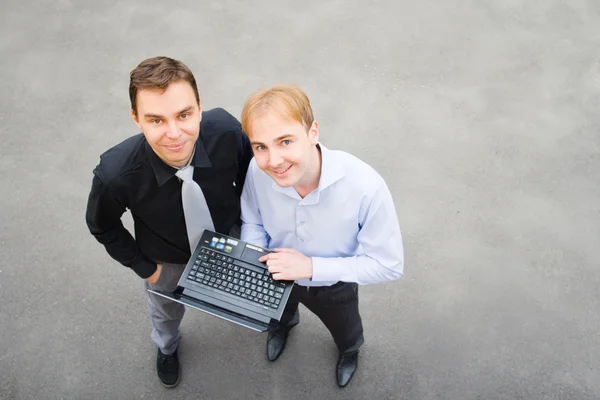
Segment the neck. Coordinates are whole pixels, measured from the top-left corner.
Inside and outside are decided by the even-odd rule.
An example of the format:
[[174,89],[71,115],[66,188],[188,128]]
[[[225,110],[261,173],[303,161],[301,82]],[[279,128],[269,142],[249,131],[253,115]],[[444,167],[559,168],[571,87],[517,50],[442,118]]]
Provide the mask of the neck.
[[320,181],[322,161],[322,157],[320,149],[315,145],[312,152],[311,157],[309,168],[305,177],[293,187],[299,195],[303,198],[313,191],[318,187]]
[[185,162],[179,163],[177,163],[181,165],[166,164],[176,169],[181,169],[190,165],[191,163],[191,161],[195,153],[195,148],[194,148],[191,153],[189,157]]

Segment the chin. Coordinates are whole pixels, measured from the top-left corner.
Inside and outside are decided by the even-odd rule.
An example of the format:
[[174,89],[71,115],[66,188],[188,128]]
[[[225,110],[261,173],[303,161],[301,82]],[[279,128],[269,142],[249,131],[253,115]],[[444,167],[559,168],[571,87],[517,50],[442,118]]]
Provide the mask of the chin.
[[295,185],[295,181],[291,179],[287,178],[280,178],[273,176],[271,176],[277,185],[284,188],[293,186]]

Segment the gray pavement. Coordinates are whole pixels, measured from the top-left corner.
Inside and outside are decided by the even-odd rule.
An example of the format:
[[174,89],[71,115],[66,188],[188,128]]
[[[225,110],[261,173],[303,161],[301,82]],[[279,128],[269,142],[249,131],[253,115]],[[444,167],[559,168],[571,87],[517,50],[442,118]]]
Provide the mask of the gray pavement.
[[[0,254],[0,399],[600,399],[600,256],[600,2],[593,0],[423,0],[260,2],[224,1],[3,1],[0,14]],[[141,59],[162,54],[183,60],[195,71],[205,108],[224,107],[238,117],[245,97],[257,87],[282,82],[300,83],[311,97],[325,145],[351,152],[373,165],[387,180],[395,199],[406,246],[405,277],[397,282],[361,288],[361,308],[367,333],[358,373],[347,389],[339,390],[334,381],[335,348],[324,327],[305,310],[281,360],[269,364],[264,353],[265,337],[191,310],[183,322],[182,383],[174,391],[161,388],[154,373],[155,354],[141,280],[112,260],[88,232],[83,217],[93,169],[101,152],[137,131],[128,114],[128,73]]]

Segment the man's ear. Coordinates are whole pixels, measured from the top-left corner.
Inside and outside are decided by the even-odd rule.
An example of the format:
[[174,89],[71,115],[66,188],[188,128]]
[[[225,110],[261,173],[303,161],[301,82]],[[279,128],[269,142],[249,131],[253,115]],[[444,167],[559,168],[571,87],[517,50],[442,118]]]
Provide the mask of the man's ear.
[[310,143],[315,145],[318,144],[319,140],[319,129],[318,122],[314,120],[308,132],[308,135]]
[[132,108],[131,111],[131,115],[134,122],[138,127],[141,133],[142,130],[141,125],[140,125],[138,117],[136,113]]

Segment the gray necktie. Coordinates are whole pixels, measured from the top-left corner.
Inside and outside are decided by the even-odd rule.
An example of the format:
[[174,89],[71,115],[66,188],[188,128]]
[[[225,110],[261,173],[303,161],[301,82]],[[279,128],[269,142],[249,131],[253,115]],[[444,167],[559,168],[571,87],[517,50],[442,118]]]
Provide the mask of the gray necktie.
[[202,233],[205,228],[214,232],[214,227],[210,213],[205,199],[201,189],[197,183],[193,179],[194,167],[190,165],[179,170],[176,174],[182,181],[182,201],[186,225],[191,252],[193,253],[200,239]]

